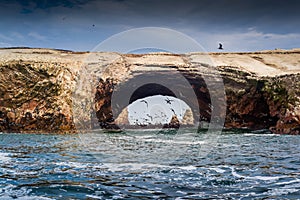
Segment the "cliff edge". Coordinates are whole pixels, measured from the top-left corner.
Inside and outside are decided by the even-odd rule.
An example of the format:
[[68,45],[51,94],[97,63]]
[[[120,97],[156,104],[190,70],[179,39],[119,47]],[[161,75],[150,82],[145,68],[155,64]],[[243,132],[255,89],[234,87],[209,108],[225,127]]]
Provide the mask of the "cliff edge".
[[[112,95],[118,86],[133,87],[134,80],[138,80],[141,75],[146,74],[155,80],[156,74],[164,77],[179,90],[183,91],[187,89],[171,75],[177,71],[184,76],[197,96],[197,101],[193,101],[187,98],[183,100],[189,104],[191,108],[199,107],[200,111],[193,110],[195,118],[199,121],[210,122],[211,114],[213,110],[211,97],[212,93],[208,88],[203,77],[216,78],[210,69],[211,64],[216,69],[224,84],[226,95],[224,105],[226,105],[225,128],[270,129],[273,133],[290,134],[300,134],[300,49],[267,51],[243,53],[192,53],[179,55],[166,53],[136,54],[124,54],[101,52],[93,53],[46,49],[13,48],[0,50],[0,132],[72,132],[79,128],[93,128],[97,126],[104,128],[118,128],[115,122],[111,102]],[[169,95],[175,95],[166,89],[151,87],[154,89],[142,89],[132,94],[130,102],[154,94]],[[93,74],[88,77],[91,82],[91,89],[85,92],[91,93],[91,97],[77,88],[83,74]],[[90,110],[79,117],[73,117],[81,110]],[[74,103],[75,93],[82,101]],[[116,113],[120,113],[127,105],[123,104]]]

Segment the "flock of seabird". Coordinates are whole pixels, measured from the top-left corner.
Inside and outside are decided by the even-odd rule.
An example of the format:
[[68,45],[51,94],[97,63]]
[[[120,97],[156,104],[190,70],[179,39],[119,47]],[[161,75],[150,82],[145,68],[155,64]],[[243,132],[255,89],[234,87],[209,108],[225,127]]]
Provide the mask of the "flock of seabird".
[[[156,113],[154,117],[149,114],[147,114],[145,115],[149,118],[143,118],[143,121],[146,122],[153,121],[153,118],[164,117],[166,117],[166,114],[163,112],[161,112],[161,116],[160,116],[157,114]],[[172,100],[167,97],[168,98],[164,99],[166,103],[171,105],[174,100]],[[149,106],[149,103],[145,100],[141,100],[140,102],[145,103],[148,109]],[[175,110],[172,108],[169,109],[173,112],[174,115],[176,115]],[[138,119],[136,119],[135,122],[137,124],[139,124]],[[135,112],[134,112],[135,114],[137,113]]]

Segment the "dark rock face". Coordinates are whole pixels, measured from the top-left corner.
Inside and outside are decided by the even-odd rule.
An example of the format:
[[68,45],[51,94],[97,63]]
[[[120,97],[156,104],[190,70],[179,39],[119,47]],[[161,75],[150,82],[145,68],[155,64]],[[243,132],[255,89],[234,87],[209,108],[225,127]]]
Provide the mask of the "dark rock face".
[[222,69],[223,71],[223,78],[226,90],[227,106],[227,112],[225,124],[225,127],[230,128],[241,128],[260,129],[264,129],[275,125],[278,118],[275,116],[271,116],[270,113],[269,107],[265,98],[266,96],[264,89],[267,80],[261,79],[252,75],[253,74],[246,73],[226,67]]
[[[64,85],[62,85],[64,79],[63,74],[68,73],[67,70],[58,65],[54,64],[39,63],[39,65],[28,63],[12,63],[0,66],[0,131],[13,132],[60,132],[66,130],[70,130],[74,129],[70,107],[70,91],[64,91]],[[47,65],[48,69],[42,69],[41,65]]]
[[276,133],[287,134],[300,134],[300,75],[298,74],[294,75],[289,75],[273,78],[269,80],[264,89],[267,103],[269,107],[270,112],[270,116],[278,118],[275,126],[270,127],[271,131]]
[[104,81],[105,80],[100,79],[98,84],[96,87],[95,102],[95,106],[96,116],[101,127],[101,128],[110,129],[118,129],[118,127],[114,124],[114,120],[115,120],[111,109],[111,97],[114,90],[115,83],[112,81],[114,80],[109,78]]
[[[299,121],[299,108],[300,104],[299,99],[299,84],[300,74],[280,76],[272,78],[263,77],[258,77],[248,74],[244,74],[235,80],[231,78],[235,75],[226,76],[226,72],[223,77],[226,90],[227,104],[227,113],[225,127],[232,128],[244,128],[242,127],[253,129],[270,129],[273,133],[288,134],[299,134],[299,130],[300,126]],[[234,71],[235,74],[239,71]]]
[[[97,81],[92,82],[92,98],[83,96],[78,105],[84,107],[88,112],[76,121],[82,120],[85,127],[95,128],[118,129],[115,119],[128,105],[134,101],[145,97],[159,94],[178,97],[190,106],[194,122],[212,122],[212,113],[226,105],[226,116],[218,116],[225,119],[224,127],[230,128],[269,129],[274,133],[287,134],[300,134],[300,74],[295,74],[266,77],[258,75],[234,66],[218,66],[217,69],[225,88],[226,99],[213,106],[213,96],[221,95],[222,91],[214,87],[220,80],[210,70],[210,66],[200,63],[201,71],[196,69],[197,63],[187,62],[188,56],[168,55],[153,55],[149,58],[141,59],[142,55],[119,55],[120,59],[115,62],[111,63],[104,59],[95,64],[95,69],[101,69]],[[73,132],[81,128],[75,121],[74,116],[75,105],[72,96],[75,89],[81,64],[76,61],[70,63],[63,60],[56,62],[56,56],[48,61],[16,60],[0,63],[0,132]],[[177,128],[181,125],[176,116],[164,127]],[[123,98],[127,101],[120,101],[116,107],[112,106],[112,94],[118,95],[118,100]],[[188,82],[188,86],[183,84],[176,77],[177,72]],[[136,87],[136,83],[140,81],[147,81],[146,86]],[[186,92],[191,88],[196,98],[191,98]],[[169,85],[167,86],[157,83],[158,77]],[[72,57],[76,55],[69,52],[61,52]],[[212,80],[210,84],[211,88],[207,84],[206,79]],[[171,87],[180,91],[176,93]],[[159,64],[158,59],[164,60]],[[180,63],[177,59],[181,59]]]

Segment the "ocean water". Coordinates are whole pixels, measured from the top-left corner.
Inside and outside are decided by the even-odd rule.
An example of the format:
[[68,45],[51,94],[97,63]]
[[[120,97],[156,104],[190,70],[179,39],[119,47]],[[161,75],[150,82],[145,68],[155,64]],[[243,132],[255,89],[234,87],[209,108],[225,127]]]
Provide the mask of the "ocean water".
[[227,131],[220,134],[208,134],[204,132],[196,133],[192,130],[187,129],[182,133],[178,134],[173,130],[167,130],[160,132],[153,130],[137,130],[118,133],[109,133],[99,130],[84,134],[70,135],[40,134],[0,134],[0,199],[160,199],[300,199],[300,137],[291,135],[277,135],[271,134],[267,131]]

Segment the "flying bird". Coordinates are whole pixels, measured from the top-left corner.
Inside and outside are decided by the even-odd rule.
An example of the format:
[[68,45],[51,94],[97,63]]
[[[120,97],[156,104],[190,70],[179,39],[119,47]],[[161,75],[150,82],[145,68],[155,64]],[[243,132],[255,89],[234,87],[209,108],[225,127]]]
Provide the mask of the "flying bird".
[[171,110],[174,114],[175,116],[176,114],[174,110],[174,109],[171,108]]
[[219,44],[219,48],[217,49],[223,50],[223,46],[220,42]]
[[151,120],[152,122],[153,118],[151,115],[147,114],[147,115]]
[[148,102],[144,100],[139,101],[142,102],[144,102],[147,106],[148,109]]
[[165,100],[167,104],[171,104],[172,101],[175,101],[173,100],[171,100],[169,98],[165,99]]

